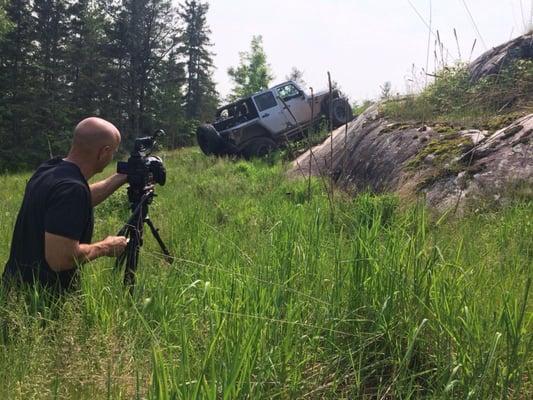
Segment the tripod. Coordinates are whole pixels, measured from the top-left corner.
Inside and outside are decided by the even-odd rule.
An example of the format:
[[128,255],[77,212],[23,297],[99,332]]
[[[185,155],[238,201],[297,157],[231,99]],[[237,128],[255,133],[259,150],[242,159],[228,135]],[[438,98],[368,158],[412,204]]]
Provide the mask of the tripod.
[[128,197],[130,201],[132,213],[126,224],[118,232],[117,236],[124,236],[129,240],[125,250],[116,260],[115,267],[117,269],[122,267],[125,262],[124,279],[124,285],[128,287],[131,293],[133,293],[135,282],[135,275],[137,268],[140,248],[143,244],[144,223],[146,223],[159,245],[164,255],[165,261],[171,263],[173,259],[159,234],[158,230],[154,225],[148,215],[148,207],[155,195],[153,187],[145,188],[139,192],[130,187],[128,189]]

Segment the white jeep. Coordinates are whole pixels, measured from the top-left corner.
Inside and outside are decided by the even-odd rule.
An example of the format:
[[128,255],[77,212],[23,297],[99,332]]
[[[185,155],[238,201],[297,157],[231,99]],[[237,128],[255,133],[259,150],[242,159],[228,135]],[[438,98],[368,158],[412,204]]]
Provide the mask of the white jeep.
[[202,124],[197,130],[197,138],[199,146],[206,155],[241,155],[247,158],[258,156],[263,156],[287,142],[299,139],[326,119],[335,127],[345,124],[353,118],[352,110],[347,100],[341,97],[338,91],[324,91],[311,96],[307,94],[293,81],[288,81],[261,92],[257,93],[222,107],[217,110],[215,121],[211,124]]

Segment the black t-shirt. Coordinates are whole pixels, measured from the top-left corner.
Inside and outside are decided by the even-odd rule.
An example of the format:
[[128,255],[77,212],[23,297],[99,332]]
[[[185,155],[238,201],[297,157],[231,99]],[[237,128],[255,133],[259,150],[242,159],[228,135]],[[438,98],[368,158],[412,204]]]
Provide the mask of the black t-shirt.
[[73,163],[57,158],[43,163],[32,176],[27,184],[22,205],[16,221],[11,247],[10,256],[4,271],[4,280],[17,280],[28,283],[39,282],[45,286],[61,289],[66,289],[70,288],[76,275],[76,269],[59,272],[54,272],[48,265],[45,259],[44,242],[44,236],[45,232],[62,236],[87,244],[91,242],[93,230],[93,213],[89,186],[78,166]]

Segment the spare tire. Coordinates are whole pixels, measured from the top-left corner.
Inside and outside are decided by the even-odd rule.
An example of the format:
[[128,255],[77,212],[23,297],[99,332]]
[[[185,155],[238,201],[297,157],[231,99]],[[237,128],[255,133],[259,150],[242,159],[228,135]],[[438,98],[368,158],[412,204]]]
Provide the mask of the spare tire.
[[213,125],[209,124],[203,124],[198,127],[196,132],[197,140],[199,146],[204,154],[209,155],[223,155],[226,151],[226,146],[224,140],[220,136],[218,132]]
[[333,99],[331,106],[331,117],[334,128],[344,124],[345,124],[353,119],[353,112],[351,107],[349,103],[346,99],[342,98]]

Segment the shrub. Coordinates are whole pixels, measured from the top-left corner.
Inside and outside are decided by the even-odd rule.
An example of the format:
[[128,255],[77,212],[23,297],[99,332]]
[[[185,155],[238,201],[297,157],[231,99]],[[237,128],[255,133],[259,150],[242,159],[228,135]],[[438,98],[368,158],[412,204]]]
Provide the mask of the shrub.
[[433,83],[427,87],[418,96],[410,96],[394,99],[385,103],[382,108],[383,112],[389,117],[404,120],[426,121],[430,120],[437,121],[457,122],[462,125],[479,125],[490,115],[520,111],[524,108],[528,108],[533,100],[533,60],[517,60],[501,70],[499,74],[484,77],[475,83],[471,82],[467,66],[463,64],[444,68],[438,75]]

